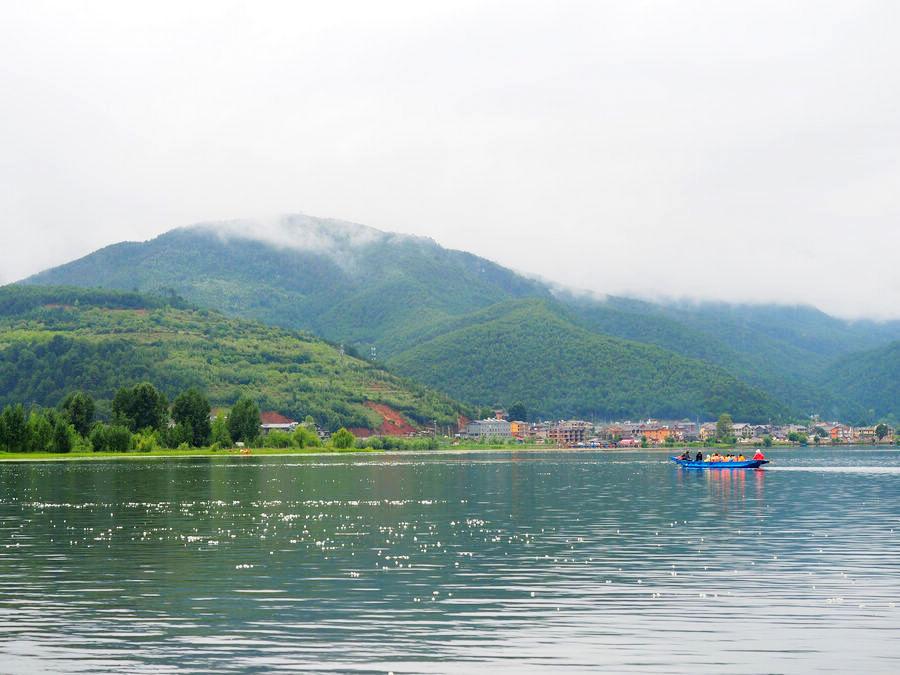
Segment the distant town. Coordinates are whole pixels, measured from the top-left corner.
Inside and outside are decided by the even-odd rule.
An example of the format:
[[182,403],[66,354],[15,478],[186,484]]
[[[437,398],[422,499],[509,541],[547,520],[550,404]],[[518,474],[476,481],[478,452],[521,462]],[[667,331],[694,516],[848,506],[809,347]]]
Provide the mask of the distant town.
[[[726,413],[715,422],[699,422],[686,419],[600,422],[581,420],[565,420],[532,422],[510,419],[506,410],[496,410],[493,417],[477,420],[460,419],[456,432],[451,428],[440,429],[427,427],[415,429],[407,424],[403,429],[397,428],[391,435],[402,437],[421,437],[446,434],[459,441],[525,443],[557,447],[614,448],[639,448],[673,446],[683,444],[716,444],[757,446],[788,445],[892,444],[899,439],[893,427],[884,423],[870,426],[854,426],[837,421],[823,421],[813,416],[806,424],[756,424],[734,421]],[[291,433],[302,424],[275,411],[263,411],[260,416],[260,432],[264,437],[274,431]],[[352,428],[352,432],[358,439],[380,435],[368,429]],[[303,424],[315,430],[323,442],[331,435],[308,420]]]
[[539,444],[543,443],[559,447],[654,447],[690,443],[723,443],[756,446],[779,444],[856,444],[893,443],[895,430],[886,424],[856,427],[836,421],[828,422],[813,418],[806,424],[754,424],[734,421],[726,414],[716,422],[701,423],[689,420],[665,420],[621,421],[597,423],[583,420],[571,420],[528,422],[508,419],[505,411],[498,410],[492,418],[470,421],[460,428],[459,437],[471,440],[506,439]]

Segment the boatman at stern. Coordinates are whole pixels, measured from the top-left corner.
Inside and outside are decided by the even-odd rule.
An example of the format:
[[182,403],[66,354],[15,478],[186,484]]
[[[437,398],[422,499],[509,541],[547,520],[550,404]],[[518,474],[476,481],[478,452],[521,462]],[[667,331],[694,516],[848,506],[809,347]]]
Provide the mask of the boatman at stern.
[[753,456],[753,460],[765,460],[765,456],[761,450],[757,448],[755,455]]

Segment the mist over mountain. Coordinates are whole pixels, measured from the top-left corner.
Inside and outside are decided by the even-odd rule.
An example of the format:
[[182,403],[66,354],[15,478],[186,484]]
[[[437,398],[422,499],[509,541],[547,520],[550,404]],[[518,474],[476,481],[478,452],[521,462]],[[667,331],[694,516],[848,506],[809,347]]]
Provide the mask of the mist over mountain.
[[[216,222],[175,229],[147,242],[122,242],[29,278],[23,283],[85,286],[177,294],[202,306],[288,328],[301,328],[352,347],[449,394],[483,405],[504,405],[526,397],[536,415],[583,414],[637,416],[668,412],[694,416],[710,416],[717,406],[759,418],[775,416],[836,415],[862,420],[878,415],[897,415],[900,402],[889,399],[873,413],[865,380],[853,389],[834,386],[833,365],[857,352],[876,350],[900,338],[900,322],[845,321],[810,307],[713,303],[659,303],[571,291],[525,276],[469,253],[443,248],[430,239],[384,232],[360,224],[293,214],[278,219]],[[656,374],[668,372],[680,404],[667,409],[651,392],[660,390]],[[524,388],[516,385],[523,369],[532,371],[536,385],[552,380],[561,386]],[[520,300],[541,301],[526,312],[530,321],[498,321],[498,317],[522,316]],[[633,392],[620,400],[598,395],[598,388]],[[580,373],[572,381],[552,375],[568,369]],[[548,348],[563,334],[564,350]],[[644,366],[620,369],[611,366],[627,362]],[[715,406],[707,398],[716,380]],[[688,371],[705,373],[705,378],[686,377]],[[580,377],[593,368],[597,377]]]

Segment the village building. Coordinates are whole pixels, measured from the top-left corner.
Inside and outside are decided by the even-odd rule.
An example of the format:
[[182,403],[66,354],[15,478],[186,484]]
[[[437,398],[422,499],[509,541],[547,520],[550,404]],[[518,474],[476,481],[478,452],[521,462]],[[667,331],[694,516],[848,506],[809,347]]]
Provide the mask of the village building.
[[580,444],[584,444],[587,439],[592,435],[594,425],[589,422],[580,420],[564,420],[550,426],[547,430],[547,440],[560,446],[569,447]]
[[530,435],[530,426],[528,423],[521,421],[510,421],[510,432],[513,437],[522,440],[526,438]]
[[646,439],[648,443],[656,445],[664,443],[669,438],[676,438],[673,432],[668,426],[648,426],[641,429],[640,433],[641,437]]
[[512,438],[511,423],[507,420],[492,418],[482,420],[475,420],[468,423],[465,429],[465,436],[469,438],[483,439],[484,438]]
[[[876,434],[877,426],[868,426],[864,427],[857,428],[857,437],[860,443],[871,443],[873,444],[879,441]],[[888,432],[882,440],[882,442],[890,442],[893,438],[892,430],[888,428]]]
[[600,437],[612,441],[616,441],[623,438],[624,428],[622,425],[614,423],[606,425],[598,429],[597,432]]
[[261,433],[265,435],[274,430],[289,432],[293,432],[299,423],[277,412],[271,411],[260,412],[260,425]]
[[841,443],[839,442],[847,443],[852,442],[855,438],[857,434],[853,427],[839,423],[833,423],[827,431],[832,442]]
[[675,422],[671,425],[676,438],[676,439],[684,441],[695,441],[699,439],[699,424],[686,419]]
[[716,423],[703,423],[698,433],[699,440],[703,442],[715,440],[717,433],[717,427]]

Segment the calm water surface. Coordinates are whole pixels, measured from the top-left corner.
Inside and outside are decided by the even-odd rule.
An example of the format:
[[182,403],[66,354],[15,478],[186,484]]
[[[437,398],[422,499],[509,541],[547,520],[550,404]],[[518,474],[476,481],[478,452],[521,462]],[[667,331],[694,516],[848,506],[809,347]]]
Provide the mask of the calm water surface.
[[678,469],[658,453],[546,452],[310,457],[271,457],[1,464],[0,495],[0,672],[176,672],[327,671],[404,672],[572,670],[711,672],[900,672],[900,453],[891,449],[773,452],[774,466],[759,472],[702,472]]

